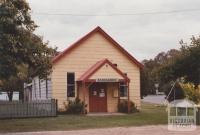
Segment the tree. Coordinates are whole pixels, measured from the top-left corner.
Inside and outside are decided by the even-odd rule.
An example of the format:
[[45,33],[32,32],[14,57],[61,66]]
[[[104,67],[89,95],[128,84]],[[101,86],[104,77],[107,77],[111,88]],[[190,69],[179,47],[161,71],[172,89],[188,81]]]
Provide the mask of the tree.
[[155,60],[143,60],[143,62],[142,62],[144,66],[144,67],[141,72],[141,96],[145,96],[149,94],[153,94],[154,85],[155,79],[155,77],[152,77],[152,71],[154,67],[155,69],[156,65],[154,61]]
[[168,62],[167,64],[163,65],[159,72],[160,74],[160,78],[165,81],[175,80],[178,78],[183,78],[185,82],[190,82],[194,84],[196,88],[197,88],[200,83],[200,37],[197,38],[193,37],[191,39],[191,43],[188,45],[182,41],[180,42],[181,46],[182,46],[180,50],[181,54],[176,57]]
[[161,52],[153,59],[147,60],[143,60],[143,62],[142,62],[144,66],[143,70],[141,72],[141,95],[144,96],[148,94],[155,94],[155,83],[159,83],[159,91],[167,91],[169,86],[170,86],[170,83],[165,81],[162,79],[160,79],[160,72],[159,74],[160,68],[161,68],[175,57],[177,57],[179,54],[181,52],[175,49],[172,49],[166,52]]
[[22,92],[23,91],[19,91],[23,89],[23,84],[26,80],[27,76],[27,69],[26,65],[21,65],[19,66],[18,67],[17,76],[12,76],[8,78],[10,79],[2,79],[1,82],[3,84],[0,84],[1,85],[1,89],[5,91],[7,91],[7,96],[8,94],[9,101],[12,101],[13,92],[16,91]]
[[200,83],[200,36],[196,38],[196,37],[193,36],[191,39],[191,42],[188,46],[186,43],[182,42],[180,42],[182,46],[181,51],[182,49],[183,55],[182,59],[179,59],[178,58],[176,66],[177,65],[179,64],[179,70],[178,69],[175,71],[180,71],[178,72],[177,76],[180,77],[184,76],[186,82],[190,82],[194,83],[195,87],[197,88]]
[[[54,56],[55,50],[46,46],[49,44],[43,42],[41,37],[36,35],[33,33],[37,26],[31,18],[30,13],[30,8],[28,4],[25,0],[7,0],[0,2],[0,58],[0,81],[1,79],[0,88],[1,90],[8,91],[8,93],[12,93],[13,90],[22,90],[23,82],[28,81],[32,78],[30,77],[38,76],[42,78],[46,77],[51,71],[52,64],[50,59]],[[23,77],[19,77],[19,74],[22,73],[20,68],[24,69],[27,72],[23,72]],[[14,86],[13,82],[16,82]]]

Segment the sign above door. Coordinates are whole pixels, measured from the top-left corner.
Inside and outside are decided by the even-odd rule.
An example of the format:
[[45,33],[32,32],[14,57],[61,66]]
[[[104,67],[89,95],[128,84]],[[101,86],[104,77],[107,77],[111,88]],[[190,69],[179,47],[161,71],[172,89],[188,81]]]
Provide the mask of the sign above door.
[[96,82],[119,82],[119,79],[107,78],[100,78],[96,79]]

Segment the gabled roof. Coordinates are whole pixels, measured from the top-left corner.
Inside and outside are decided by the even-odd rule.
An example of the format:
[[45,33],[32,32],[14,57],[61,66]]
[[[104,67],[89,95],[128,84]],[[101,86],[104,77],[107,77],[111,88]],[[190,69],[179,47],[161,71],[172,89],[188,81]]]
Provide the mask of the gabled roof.
[[79,44],[80,46],[82,42],[86,40],[90,37],[95,33],[99,32],[101,34],[110,42],[118,49],[126,56],[135,64],[140,68],[143,68],[143,65],[138,61],[130,54],[122,47],[113,39],[102,29],[99,26],[97,27],[93,30],[80,39],[76,42],[70,46],[62,52],[53,58],[53,64],[60,60],[60,59],[75,48],[79,46]]
[[169,105],[171,107],[194,107],[195,105],[195,103],[187,99],[177,99],[175,100],[170,102]]
[[85,81],[89,79],[97,70],[98,72],[98,68],[99,69],[104,65],[107,63],[108,64],[120,75],[127,81],[130,81],[130,79],[121,71],[107,59],[102,59],[104,60],[99,61],[89,68],[86,72],[81,75],[81,77],[76,81]]

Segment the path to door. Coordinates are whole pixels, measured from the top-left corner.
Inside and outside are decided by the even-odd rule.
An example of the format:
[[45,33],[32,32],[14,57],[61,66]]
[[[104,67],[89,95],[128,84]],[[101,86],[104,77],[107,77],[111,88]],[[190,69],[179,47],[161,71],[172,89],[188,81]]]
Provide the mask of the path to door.
[[175,132],[169,131],[167,130],[167,126],[161,125],[156,125],[154,126],[150,126],[132,127],[123,127],[111,128],[93,129],[84,130],[68,131],[54,131],[46,132],[24,133],[20,133],[6,134],[9,135],[152,135],[150,134],[155,135],[189,135],[187,134],[198,135],[200,132],[200,127],[198,127],[198,129],[194,131],[182,132]]

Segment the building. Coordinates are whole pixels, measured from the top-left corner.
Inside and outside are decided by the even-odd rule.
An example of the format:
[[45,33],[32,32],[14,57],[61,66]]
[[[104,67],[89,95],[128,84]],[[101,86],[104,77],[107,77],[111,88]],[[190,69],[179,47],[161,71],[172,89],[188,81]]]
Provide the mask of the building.
[[[8,94],[8,93],[3,91],[1,92],[0,90],[0,101],[9,101]],[[15,101],[19,101],[19,92],[18,91],[14,91],[13,94],[13,96],[12,100]]]
[[117,106],[120,101],[123,100],[133,101],[139,109],[141,104],[140,97],[140,69],[144,66],[140,63],[123,48],[105,32],[99,27],[97,27],[79,40],[66,49],[58,55],[53,59],[53,66],[52,73],[48,81],[42,80],[37,77],[33,79],[32,85],[29,91],[29,96],[32,100],[41,99],[53,98],[58,99],[58,105],[59,109],[64,109],[64,104],[67,104],[68,101],[75,99],[75,96],[79,98],[87,104],[87,112],[117,112]]

